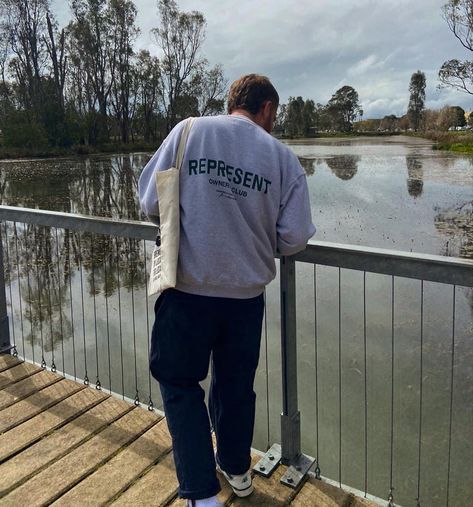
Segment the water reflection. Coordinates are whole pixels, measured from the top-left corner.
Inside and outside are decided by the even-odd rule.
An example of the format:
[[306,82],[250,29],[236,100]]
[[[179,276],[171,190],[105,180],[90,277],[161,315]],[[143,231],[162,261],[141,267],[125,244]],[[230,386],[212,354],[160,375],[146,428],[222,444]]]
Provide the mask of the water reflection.
[[343,180],[349,180],[353,178],[356,174],[358,170],[358,162],[360,161],[361,157],[357,155],[340,155],[327,158],[326,162],[328,166],[335,175],[339,178]]
[[315,172],[315,167],[316,161],[313,159],[306,158],[302,157],[299,157],[299,160],[307,176],[312,176]]
[[408,170],[407,186],[409,195],[416,197],[421,196],[423,189],[423,167],[421,159],[415,155],[407,155],[406,158],[407,172]]
[[473,259],[473,201],[468,201],[454,207],[446,209],[436,209],[437,213],[435,219],[434,224],[437,231],[447,238],[445,246],[445,255],[456,256]]
[[[70,320],[74,314],[81,313],[80,302],[83,298],[94,299],[98,296],[106,299],[116,294],[119,288],[131,291],[146,287],[147,279],[145,260],[145,245],[143,241],[130,238],[115,238],[47,227],[39,227],[29,224],[19,224],[7,222],[2,230],[5,244],[6,283],[10,286],[15,283],[19,286],[18,293],[21,297],[16,307],[19,316],[20,310],[25,320],[25,340],[32,348],[39,347],[47,353],[58,349],[60,343],[71,338],[73,324]],[[75,309],[69,307],[68,300],[72,299],[72,292],[76,292]]]
[[92,215],[139,220],[140,216],[137,193],[137,180],[142,168],[149,159],[149,155],[134,155],[118,156],[99,158],[46,161],[30,161],[12,162],[2,165],[0,175],[1,200],[2,204]]

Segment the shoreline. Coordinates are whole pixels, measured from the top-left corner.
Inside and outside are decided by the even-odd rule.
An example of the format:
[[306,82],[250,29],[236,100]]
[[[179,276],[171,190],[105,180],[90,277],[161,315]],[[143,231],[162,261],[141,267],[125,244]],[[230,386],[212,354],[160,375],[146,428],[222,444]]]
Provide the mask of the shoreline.
[[[0,161],[9,161],[31,159],[56,159],[76,157],[85,157],[112,154],[149,153],[153,153],[157,150],[161,143],[150,144],[141,142],[132,144],[112,143],[96,147],[81,145],[68,148],[35,149],[27,148],[9,148],[0,146]],[[433,142],[432,150],[450,151],[458,153],[473,154],[473,132],[464,131],[460,132],[425,132],[421,133],[409,132],[331,132],[316,134],[305,137],[292,137],[274,134],[274,136],[281,141],[302,141],[316,139],[375,137],[406,136],[425,139]]]

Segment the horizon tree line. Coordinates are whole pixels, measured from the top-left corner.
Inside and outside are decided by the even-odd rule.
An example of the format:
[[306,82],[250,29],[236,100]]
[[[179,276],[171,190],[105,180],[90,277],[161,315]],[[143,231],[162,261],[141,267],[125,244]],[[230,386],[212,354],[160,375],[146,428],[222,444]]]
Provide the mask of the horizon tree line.
[[67,147],[74,144],[97,145],[117,141],[125,144],[139,140],[150,142],[161,141],[184,116],[217,114],[223,111],[227,83],[221,65],[210,66],[202,54],[206,22],[202,12],[181,12],[175,0],[157,0],[158,26],[151,31],[153,41],[162,54],[160,59],[146,50],[136,51],[135,44],[140,31],[136,24],[137,8],[132,0],[69,0],[72,18],[66,26],[60,29],[50,6],[50,0],[0,0],[0,127],[5,145],[24,147]]

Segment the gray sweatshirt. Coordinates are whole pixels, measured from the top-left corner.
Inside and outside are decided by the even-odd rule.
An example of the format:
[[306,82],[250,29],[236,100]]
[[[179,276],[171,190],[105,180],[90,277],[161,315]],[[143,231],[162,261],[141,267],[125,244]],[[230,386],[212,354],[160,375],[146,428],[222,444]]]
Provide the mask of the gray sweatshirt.
[[[305,248],[307,241],[316,232],[312,222],[306,177],[301,165],[293,152],[248,118],[241,115],[224,115],[215,117],[204,117],[196,119],[189,135],[180,176],[180,210],[181,222],[179,256],[176,289],[198,295],[234,298],[250,298],[259,295],[276,275],[275,254],[291,255]],[[174,165],[181,132],[185,122],[181,122],[171,132],[145,167],[139,179],[139,194],[142,211],[151,219],[160,215],[154,173],[158,170],[166,170]]]

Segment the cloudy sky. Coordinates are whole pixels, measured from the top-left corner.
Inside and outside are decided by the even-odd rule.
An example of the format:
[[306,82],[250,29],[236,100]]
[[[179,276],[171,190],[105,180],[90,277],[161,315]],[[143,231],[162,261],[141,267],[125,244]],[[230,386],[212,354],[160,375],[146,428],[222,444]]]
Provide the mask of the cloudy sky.
[[[411,74],[419,69],[425,72],[427,80],[426,107],[438,108],[444,105],[459,105],[468,110],[473,109],[473,97],[448,89],[438,89],[438,70],[444,61],[452,58],[467,59],[471,57],[450,32],[441,14],[441,7],[447,0],[177,0],[182,11],[197,10],[203,13],[207,21],[206,38],[203,48],[203,54],[211,64],[222,63],[229,83],[244,73],[256,72],[267,75],[278,89],[283,103],[290,96],[300,95],[325,104],[336,90],[344,85],[351,85],[358,91],[365,118],[382,117],[387,114],[405,114],[409,97],[408,88]],[[138,11],[137,23],[141,31],[137,46],[159,56],[159,51],[149,31],[159,23],[155,0],[134,0]],[[66,0],[52,0],[51,4],[61,26],[70,18]]]

